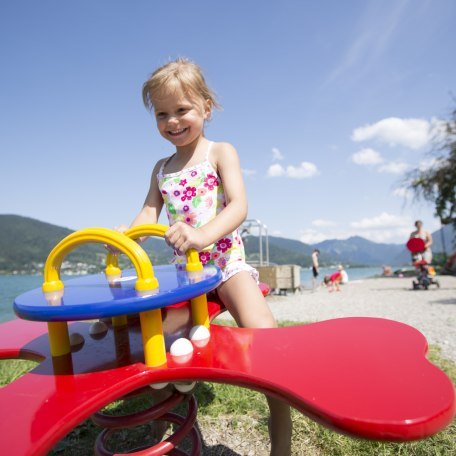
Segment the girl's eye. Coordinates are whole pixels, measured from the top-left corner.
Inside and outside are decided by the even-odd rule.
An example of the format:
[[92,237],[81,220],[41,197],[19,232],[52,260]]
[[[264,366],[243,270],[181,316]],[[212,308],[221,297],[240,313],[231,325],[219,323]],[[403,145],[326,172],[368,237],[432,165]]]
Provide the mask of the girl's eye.
[[178,111],[178,113],[182,113],[180,114],[187,112],[188,110],[188,108],[179,108]]
[[158,112],[160,113],[156,113],[156,117],[160,119],[164,119],[162,118],[166,117],[166,113],[162,112]]

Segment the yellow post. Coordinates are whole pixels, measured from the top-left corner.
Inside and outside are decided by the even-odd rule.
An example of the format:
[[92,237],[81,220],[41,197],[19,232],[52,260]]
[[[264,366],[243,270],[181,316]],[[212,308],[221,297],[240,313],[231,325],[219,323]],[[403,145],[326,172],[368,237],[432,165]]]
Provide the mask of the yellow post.
[[145,364],[150,367],[157,367],[167,363],[166,354],[162,324],[161,309],[155,309],[153,310],[145,311],[140,313],[140,319],[143,344],[145,360]]
[[205,325],[208,329],[210,325],[209,320],[207,301],[206,293],[199,296],[192,299],[191,298],[192,316],[193,325]]
[[112,317],[112,323],[113,327],[119,327],[126,326],[127,324],[127,317],[123,315],[124,316],[116,316]]
[[[192,315],[192,319],[193,325],[203,325],[209,328],[210,326],[207,303],[206,293],[195,298],[191,299]],[[200,261],[198,252],[192,249],[186,253],[187,257],[186,269],[189,274],[193,272],[196,273],[203,270],[203,267]]]
[[48,331],[50,346],[50,351],[52,356],[58,356],[65,355],[71,353],[71,349],[68,330],[68,326],[66,322],[48,322]]

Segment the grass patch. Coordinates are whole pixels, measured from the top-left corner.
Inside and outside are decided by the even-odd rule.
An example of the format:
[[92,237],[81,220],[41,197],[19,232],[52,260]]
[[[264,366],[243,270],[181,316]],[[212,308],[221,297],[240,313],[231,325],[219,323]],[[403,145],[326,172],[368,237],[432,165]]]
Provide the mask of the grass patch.
[[0,388],[10,383],[14,380],[20,377],[31,370],[40,363],[28,360],[16,359],[2,359],[0,362]]
[[[198,420],[203,433],[203,437],[214,436],[211,440],[220,441],[224,440],[225,445],[216,445],[204,448],[203,455],[230,454],[247,454],[251,448],[260,448],[251,444],[253,439],[260,439],[262,443],[261,450],[253,450],[255,455],[263,455],[268,442],[267,422],[268,412],[266,401],[263,395],[254,391],[223,384],[202,382],[197,385],[195,392],[199,405]],[[441,456],[456,455],[456,426],[454,422],[443,431],[429,439],[413,442],[403,443],[374,442],[344,436],[331,431],[307,418],[293,409],[293,455],[370,456]],[[60,442],[56,446],[49,454],[57,456],[85,456],[93,453],[93,446],[100,429],[88,419],[77,427]],[[129,451],[132,441],[144,444],[152,440],[151,435],[152,431],[151,426],[145,425],[129,430],[119,431],[114,438],[112,451]],[[37,364],[31,361],[9,360],[0,362],[0,385],[5,385]],[[105,410],[109,414],[124,414],[144,409],[152,400],[146,396],[124,401],[118,401],[109,405]],[[456,363],[442,358],[439,347],[430,346],[429,359],[440,368],[456,383]],[[248,441],[249,445],[241,447],[229,441],[226,425],[230,430],[229,435],[235,435],[239,441]],[[232,322],[218,319],[217,324],[234,326]],[[280,326],[294,325],[298,322],[281,322]],[[230,453],[226,450],[228,446],[237,453]]]

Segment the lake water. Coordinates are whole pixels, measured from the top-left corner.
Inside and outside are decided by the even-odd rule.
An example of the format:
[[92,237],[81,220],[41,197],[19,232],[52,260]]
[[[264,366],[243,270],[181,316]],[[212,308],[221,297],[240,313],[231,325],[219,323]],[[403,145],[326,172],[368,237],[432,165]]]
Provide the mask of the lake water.
[[[358,280],[381,275],[383,270],[382,267],[369,267],[357,268],[347,268],[346,271],[348,275],[349,280]],[[301,285],[307,288],[312,288],[312,269],[302,268],[301,271]],[[336,268],[325,268],[321,267],[319,273],[318,281],[322,281],[325,275],[330,275],[336,271]]]
[[[0,322],[8,321],[16,317],[13,311],[13,301],[18,295],[27,291],[41,286],[42,282],[42,276],[38,275],[0,275]],[[348,268],[347,272],[350,280],[357,280],[378,275],[382,272],[382,267],[370,267],[368,268]],[[307,288],[311,288],[311,281],[312,273],[310,269],[303,269],[301,271],[301,284]],[[320,279],[323,279],[324,275],[333,273],[335,268],[320,268]]]

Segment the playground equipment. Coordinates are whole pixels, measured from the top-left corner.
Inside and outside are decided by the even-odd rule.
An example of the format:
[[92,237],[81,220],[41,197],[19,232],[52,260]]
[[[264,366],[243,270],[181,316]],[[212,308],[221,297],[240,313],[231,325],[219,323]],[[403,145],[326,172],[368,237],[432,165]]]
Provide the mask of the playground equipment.
[[435,285],[438,289],[440,285],[439,281],[433,277],[435,273],[433,269],[423,257],[423,254],[426,248],[425,245],[425,241],[421,238],[414,237],[409,239],[406,245],[409,251],[411,252],[413,260],[413,264],[416,270],[417,277],[412,283],[414,290],[422,289],[427,290],[431,285]]
[[[113,400],[150,391],[150,383],[158,388],[167,382],[192,382],[202,380],[227,383],[253,389],[285,401],[308,416],[337,431],[364,438],[399,441],[425,438],[443,429],[454,417],[456,404],[454,387],[446,375],[426,359],[427,344],[423,335],[411,326],[385,319],[356,317],[336,319],[300,326],[265,329],[247,329],[219,326],[209,322],[224,309],[218,301],[206,299],[206,294],[217,287],[221,279],[219,268],[201,265],[196,251],[188,251],[186,270],[178,271],[173,265],[153,268],[147,255],[133,239],[148,235],[163,236],[167,227],[160,225],[144,225],[121,234],[107,229],[89,229],[75,232],[62,241],[51,251],[45,266],[43,287],[21,295],[14,302],[15,313],[21,318],[0,325],[0,358],[20,358],[41,361],[37,367],[0,390],[0,410],[21,410],[1,417],[0,424],[0,453],[14,455],[44,455],[73,428],[89,417],[104,428],[95,444],[95,455],[110,455],[107,444],[115,429],[134,426],[156,419],[175,423],[180,426],[172,436],[150,448],[139,447],[134,455],[184,454],[176,447],[187,434],[193,443],[192,455],[201,454],[201,438],[195,426],[197,405],[193,395],[176,392],[163,402],[135,414],[118,417],[107,416],[99,411]],[[60,279],[60,265],[68,252],[85,242],[109,243],[129,256],[136,269],[120,272],[115,255],[109,254],[105,274],[82,277],[63,283]],[[187,337],[194,325],[202,325],[209,329],[210,337],[205,343],[195,343],[193,351],[184,360],[172,356],[168,349],[177,338]],[[80,320],[105,318],[106,331],[95,335],[89,323]],[[182,417],[169,412],[180,402],[188,402],[188,416]],[[79,344],[71,346],[69,333],[79,335]],[[139,312],[139,328],[133,316]]]

